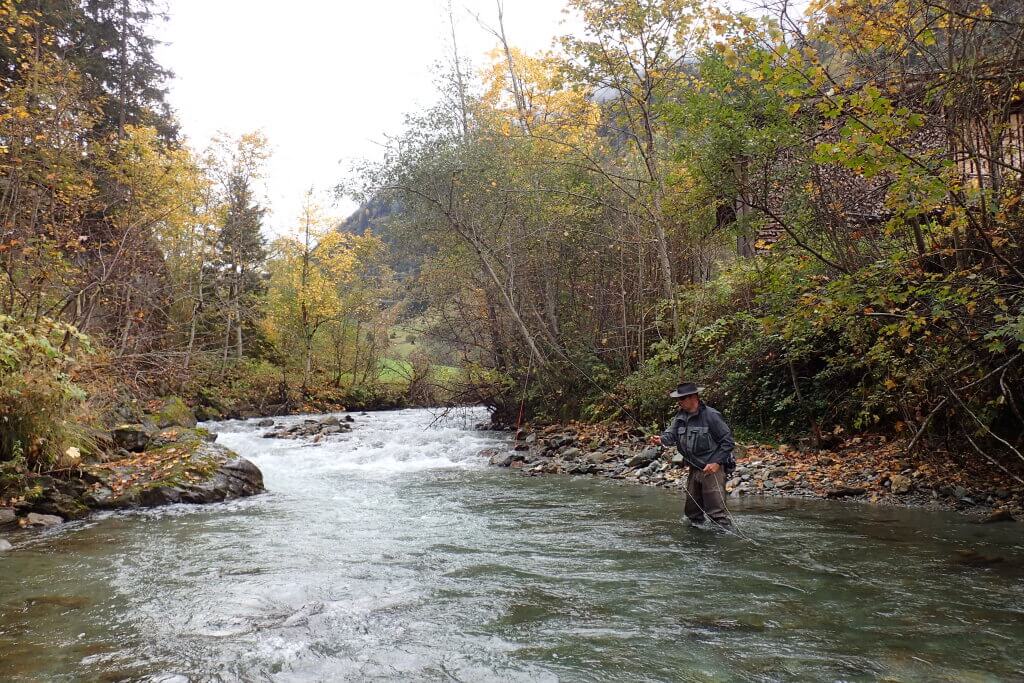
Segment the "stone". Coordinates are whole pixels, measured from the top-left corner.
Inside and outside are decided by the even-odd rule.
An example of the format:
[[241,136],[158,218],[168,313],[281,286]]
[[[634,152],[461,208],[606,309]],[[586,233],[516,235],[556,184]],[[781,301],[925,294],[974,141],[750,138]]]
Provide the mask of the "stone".
[[994,496],[1000,500],[1005,500],[1009,498],[1010,494],[1009,490],[1004,488],[994,490]]
[[561,452],[561,457],[565,460],[573,460],[577,459],[581,456],[582,452],[579,448],[574,447],[570,447],[565,449]]
[[[172,470],[153,469],[154,465],[140,464],[135,471],[124,468],[113,470],[94,467],[83,467],[83,477],[88,477],[93,485],[81,498],[90,507],[100,509],[119,509],[156,506],[174,503],[210,503],[264,492],[262,474],[257,467],[225,447],[204,440],[192,430],[185,430],[177,445]],[[136,473],[137,478],[128,486],[114,486],[114,482]]]
[[728,481],[726,485],[730,490],[739,487],[743,480],[739,477],[735,477]]
[[671,464],[675,466],[682,466],[685,464],[685,460],[682,454],[676,452],[671,459]]
[[341,433],[343,430],[340,425],[327,424],[320,430],[320,434],[325,435]]
[[890,477],[890,489],[895,494],[900,495],[911,492],[913,486],[913,480],[906,476],[901,474],[897,474]]
[[353,416],[349,415],[344,416],[344,421],[348,423],[352,423],[355,421]]
[[164,399],[160,407],[152,416],[158,428],[162,429],[168,427],[176,426],[186,428],[194,428],[197,423],[196,417],[180,397],[173,396]]
[[334,416],[330,416],[319,421],[321,425],[334,426],[338,426],[342,423],[339,417]]
[[2,527],[15,524],[17,517],[15,511],[10,508],[0,508],[0,527]]
[[257,422],[256,425],[259,427],[272,427],[275,423],[273,419],[264,419]]
[[564,434],[554,439],[551,445],[554,448],[561,448],[575,444],[577,440],[576,434]]
[[5,539],[0,538],[0,553],[5,552],[11,550],[13,546],[10,542]]
[[139,423],[137,424],[127,424],[119,425],[110,432],[115,445],[130,452],[141,452],[145,450],[149,444],[155,431],[155,430],[144,424]]
[[198,421],[208,421],[221,419],[223,416],[221,412],[215,408],[203,405],[201,405],[196,407],[193,414]]
[[657,459],[660,455],[660,449],[657,447],[649,447],[631,457],[625,462],[628,467],[639,467],[644,466]]
[[490,461],[489,461],[491,465],[495,465],[501,467],[510,467],[513,461],[513,456],[510,454],[496,453],[491,456]]
[[62,524],[64,520],[59,516],[29,512],[24,519],[23,526],[31,528],[48,528]]
[[966,488],[962,486],[957,486],[953,488],[952,493],[953,496],[958,499],[963,499],[969,494]]
[[89,515],[89,508],[82,503],[78,494],[84,493],[84,488],[80,491],[62,491],[50,485],[44,485],[42,493],[23,503],[18,506],[21,511],[38,513],[65,519],[82,519]]
[[531,448],[527,443],[517,443],[513,446],[513,450],[518,452],[527,451]]

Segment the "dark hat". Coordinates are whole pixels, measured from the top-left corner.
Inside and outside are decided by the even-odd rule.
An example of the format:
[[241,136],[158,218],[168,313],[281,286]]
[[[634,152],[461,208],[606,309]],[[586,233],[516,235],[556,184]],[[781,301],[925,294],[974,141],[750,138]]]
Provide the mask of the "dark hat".
[[681,398],[702,392],[704,389],[693,383],[680,383],[675,390],[670,392],[669,396],[673,398]]

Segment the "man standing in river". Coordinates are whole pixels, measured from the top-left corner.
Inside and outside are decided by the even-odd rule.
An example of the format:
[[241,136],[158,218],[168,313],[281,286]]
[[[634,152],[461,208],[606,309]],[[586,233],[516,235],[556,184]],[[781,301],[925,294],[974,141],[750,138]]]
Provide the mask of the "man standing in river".
[[668,395],[677,400],[678,411],[663,434],[652,438],[652,444],[668,447],[675,446],[689,468],[684,513],[692,525],[702,525],[707,514],[718,528],[731,529],[732,525],[725,503],[725,477],[736,467],[733,455],[734,442],[731,431],[720,413],[702,402],[699,395],[701,389],[692,383],[681,383]]

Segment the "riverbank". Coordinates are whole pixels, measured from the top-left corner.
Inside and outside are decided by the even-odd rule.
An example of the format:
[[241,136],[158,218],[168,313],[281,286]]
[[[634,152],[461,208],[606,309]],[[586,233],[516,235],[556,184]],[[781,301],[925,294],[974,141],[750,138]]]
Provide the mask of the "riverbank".
[[[737,467],[728,480],[726,487],[730,497],[756,496],[855,500],[879,505],[957,510],[983,522],[1024,520],[1024,489],[1005,474],[971,458],[943,451],[931,451],[922,455],[907,456],[905,442],[878,436],[854,436],[827,450],[797,448],[786,444],[772,445],[755,443],[737,444]],[[507,450],[491,449],[485,452],[493,465],[519,470],[528,477],[549,474],[600,476],[648,486],[684,489],[687,470],[674,450],[649,445],[643,431],[627,427],[574,423],[541,427],[527,426],[516,432]]]
[[254,495],[264,491],[262,473],[253,463],[216,442],[217,435],[198,427],[195,417],[180,398],[172,397],[120,415],[127,421],[114,423],[108,430],[94,430],[88,447],[70,447],[61,462],[46,472],[37,472],[16,461],[3,463],[0,473],[0,541],[0,552],[11,547],[3,537],[22,529],[44,529],[87,517],[94,511],[150,507],[178,503],[210,503]]

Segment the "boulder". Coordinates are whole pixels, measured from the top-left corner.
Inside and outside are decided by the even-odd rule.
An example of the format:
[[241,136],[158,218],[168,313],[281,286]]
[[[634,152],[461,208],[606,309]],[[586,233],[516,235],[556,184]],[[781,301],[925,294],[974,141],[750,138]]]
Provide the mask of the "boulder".
[[111,431],[111,436],[116,446],[130,452],[142,452],[147,448],[152,438],[156,431],[152,426],[140,423],[134,424],[123,424],[116,427]]
[[273,419],[268,418],[260,420],[256,423],[256,426],[261,427],[270,427],[274,426],[275,422]]
[[8,508],[0,508],[0,528],[7,526],[11,526],[16,524],[17,517],[14,509]]
[[501,453],[496,453],[491,456],[490,461],[489,461],[491,465],[495,465],[501,467],[510,467],[513,461],[513,457],[511,454]]
[[5,552],[11,550],[13,546],[10,542],[5,539],[0,538],[0,553]]
[[660,448],[651,446],[632,456],[626,461],[626,465],[632,468],[645,466],[660,457]]
[[221,412],[215,408],[209,406],[201,405],[195,408],[194,415],[198,421],[205,421],[220,420],[223,416]]
[[330,416],[325,418],[320,421],[320,424],[326,426],[338,426],[342,423],[339,417],[334,416]]
[[23,519],[22,525],[29,528],[48,528],[62,524],[64,520],[58,516],[45,514],[41,514],[32,512],[26,515]]
[[173,396],[163,399],[158,409],[152,413],[152,417],[158,428],[162,429],[173,426],[187,428],[194,428],[197,423],[196,417],[180,397]]
[[30,498],[18,506],[20,510],[35,513],[39,513],[45,516],[55,516],[59,518],[75,520],[85,518],[89,513],[89,508],[82,503],[78,493],[84,493],[84,485],[81,492],[66,492],[51,486],[45,486],[39,494]]
[[256,466],[223,446],[205,440],[198,430],[183,430],[176,442],[156,451],[147,452],[147,458],[139,462],[119,463],[83,468],[83,477],[93,484],[82,498],[89,507],[103,509],[117,509],[156,506],[173,503],[208,503],[257,494],[264,491],[262,475]]

